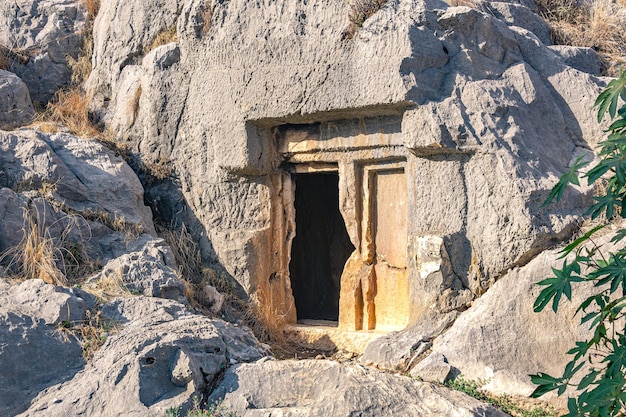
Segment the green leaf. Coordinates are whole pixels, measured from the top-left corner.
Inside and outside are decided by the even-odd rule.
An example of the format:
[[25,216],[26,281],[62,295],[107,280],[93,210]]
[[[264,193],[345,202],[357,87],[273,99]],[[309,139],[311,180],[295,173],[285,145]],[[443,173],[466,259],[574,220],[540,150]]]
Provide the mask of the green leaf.
[[591,371],[591,372],[584,376],[579,383],[577,388],[580,390],[587,388],[590,384],[594,382],[598,375],[600,375],[600,371]]
[[601,122],[607,109],[612,120],[614,118],[617,108],[617,104],[620,96],[624,97],[626,90],[626,71],[620,75],[620,77],[609,82],[607,86],[598,97],[593,107],[598,107],[598,122]]
[[562,175],[556,185],[552,189],[548,197],[542,206],[546,206],[550,204],[553,200],[560,201],[565,191],[570,183],[576,185],[580,185],[578,175],[578,171],[590,163],[589,161],[583,161],[584,155],[580,155],[575,161],[565,174]]
[[587,232],[582,236],[578,238],[568,245],[561,251],[562,255],[561,254],[560,259],[561,259],[567,256],[575,249],[581,244],[587,241],[598,231],[602,229],[608,225],[604,224],[603,225],[599,225]]
[[545,279],[539,282],[538,285],[548,286],[543,289],[535,301],[533,308],[535,312],[539,312],[543,310],[548,303],[552,300],[552,308],[554,312],[558,312],[558,305],[563,294],[571,301],[571,283],[584,281],[578,274],[580,273],[580,265],[576,261],[569,263],[565,260],[561,269],[551,268],[556,277]]
[[611,282],[610,293],[613,293],[621,286],[626,289],[626,259],[623,257],[612,253],[609,257],[609,261],[607,265],[589,273],[588,275],[591,279],[596,280],[594,286],[601,286]]

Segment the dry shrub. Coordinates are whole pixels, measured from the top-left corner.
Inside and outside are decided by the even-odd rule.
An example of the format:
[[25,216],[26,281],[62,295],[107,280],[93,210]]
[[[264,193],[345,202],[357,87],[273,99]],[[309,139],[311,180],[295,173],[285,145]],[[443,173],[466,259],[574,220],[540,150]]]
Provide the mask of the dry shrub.
[[386,4],[388,0],[353,0],[349,3],[351,8],[349,16],[350,25],[343,35],[344,39],[352,39],[358,30],[368,18],[381,9]]
[[194,308],[199,309],[209,316],[210,301],[206,297],[204,289],[207,285],[212,286],[225,297],[225,302],[232,303],[240,299],[236,294],[236,290],[231,281],[224,273],[220,274],[213,269],[204,266],[199,248],[186,226],[184,224],[177,230],[172,230],[161,227],[157,228],[158,233],[168,244],[172,250],[174,256],[179,267],[179,276],[185,287],[185,295]]
[[606,0],[597,0],[593,3],[581,2],[574,0],[536,0],[537,13],[544,18],[550,27],[554,44],[590,47],[597,51],[604,64],[606,75],[616,75],[620,66],[626,64],[626,28],[617,16],[616,9],[625,7],[622,0],[622,4],[616,3],[611,4]]
[[100,0],[81,0],[81,4],[86,10],[91,21],[92,20],[93,20],[97,14],[99,10],[100,6]]
[[170,27],[158,33],[151,43],[148,47],[144,48],[144,55],[148,54],[151,51],[158,47],[174,42],[178,42],[178,36],[176,26],[175,24]]
[[47,110],[38,116],[35,123],[57,123],[65,126],[73,133],[79,136],[88,137],[94,137],[99,135],[100,131],[94,126],[89,118],[88,109],[90,98],[83,93],[80,88],[74,88],[67,90],[60,90],[56,95],[55,101],[48,104]]
[[280,351],[291,350],[286,346],[290,343],[284,336],[283,330],[286,323],[284,315],[279,313],[277,309],[272,308],[271,294],[264,289],[260,288],[250,297],[251,301],[239,305],[243,313],[243,321],[249,327],[260,341],[271,344],[273,348]]

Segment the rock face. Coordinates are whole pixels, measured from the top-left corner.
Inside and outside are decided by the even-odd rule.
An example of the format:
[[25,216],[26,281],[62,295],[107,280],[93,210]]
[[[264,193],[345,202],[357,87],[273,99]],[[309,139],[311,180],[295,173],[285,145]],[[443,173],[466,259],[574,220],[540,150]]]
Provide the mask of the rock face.
[[21,79],[11,72],[0,70],[0,129],[13,128],[26,124],[31,121],[34,115],[34,110],[27,87]]
[[[563,263],[558,252],[548,251],[540,255],[526,266],[512,270],[496,284],[467,311],[462,314],[444,335],[435,340],[432,354],[445,356],[450,365],[456,368],[467,378],[486,381],[486,388],[497,393],[528,395],[536,388],[530,381],[529,375],[543,372],[559,376],[571,358],[565,354],[576,342],[590,337],[588,327],[580,324],[580,315],[574,316],[577,306],[591,294],[588,287],[580,285],[574,286],[572,302],[562,302],[557,316],[549,307],[540,313],[533,313],[533,304],[541,289],[534,283],[554,275],[550,269],[561,267]],[[608,234],[595,242],[606,250],[615,250],[615,245],[608,243],[613,236]]]
[[119,280],[122,285],[132,292],[138,292],[149,297],[158,297],[184,301],[184,287],[177,275],[177,265],[171,250],[163,240],[150,240],[141,249],[121,256],[108,262],[99,273],[87,280],[87,285],[92,284],[96,285],[103,280]]
[[13,132],[0,132],[0,220],[0,254],[17,246],[22,240],[31,220],[37,225],[36,231],[55,239],[57,246],[70,245],[65,249],[79,249],[92,259],[98,259],[104,262],[140,247],[155,233],[150,209],[143,204],[143,189],[136,175],[121,157],[115,155],[101,144],[62,133],[48,134],[30,130],[21,130]]
[[225,368],[235,363],[257,360],[268,353],[267,347],[258,343],[251,332],[224,322],[189,313],[183,305],[174,301],[143,297],[115,301],[103,308],[102,312],[122,324],[119,334],[109,337],[88,366],[71,380],[42,392],[22,416],[36,416],[44,414],[48,416],[163,416],[169,408],[181,406],[185,409],[191,406],[193,396],[199,396],[216,384]]
[[561,45],[554,45],[549,48],[558,54],[566,64],[578,70],[591,74],[600,74],[602,67],[602,63],[597,53],[591,48],[578,47]]
[[356,365],[347,366],[330,361],[305,360],[301,361],[270,361],[238,365],[227,370],[222,382],[210,397],[211,401],[223,400],[223,407],[241,417],[278,415],[288,417],[321,416],[383,416],[507,416],[491,406],[458,392],[449,390],[443,387],[416,381],[406,377],[395,376]]
[[45,284],[39,280],[31,280],[12,288],[0,279],[0,364],[0,414],[9,417],[25,410],[32,398],[45,388],[72,378],[85,364],[83,359],[81,345],[72,337],[64,336],[56,326],[62,319],[83,320],[85,309],[91,301],[76,295],[74,290],[63,289]]
[[58,325],[64,321],[78,322],[85,319],[87,311],[95,306],[95,297],[79,289],[71,288],[66,288],[48,284],[38,279],[32,279],[23,282],[22,284],[13,286],[0,293],[0,305],[10,311],[32,317],[38,320],[42,319],[47,325]]
[[[492,15],[464,7],[451,8],[436,0],[392,0],[363,24],[351,39],[347,34],[350,10],[347,3],[324,0],[262,4],[241,0],[216,3],[210,8],[201,0],[156,1],[116,0],[104,3],[95,23],[94,69],[87,86],[94,98],[91,109],[123,139],[129,138],[147,170],[161,176],[163,166],[169,165],[183,195],[170,193],[169,187],[151,189],[153,198],[169,202],[197,232],[206,259],[225,268],[250,293],[260,291],[284,321],[293,323],[305,309],[325,312],[340,306],[336,319],[344,329],[396,330],[430,316],[465,309],[470,299],[483,292],[509,268],[525,264],[544,249],[572,233],[588,200],[588,189],[574,190],[559,206],[541,207],[556,179],[579,153],[593,146],[603,135],[591,108],[603,81],[568,67],[532,33],[518,26],[512,5],[498,8],[506,23]],[[333,278],[322,289],[305,287],[309,281],[290,270],[293,237],[307,233],[295,208],[302,193],[321,205],[320,212],[340,211],[332,215],[344,225],[347,251],[335,250],[319,255]],[[302,281],[306,292],[330,293],[335,299],[326,305],[298,307],[303,301],[293,294]],[[156,36],[176,27],[170,43],[150,50]],[[331,179],[337,186],[315,186]],[[333,197],[319,190],[335,189]],[[313,225],[311,231],[323,230],[325,226]],[[314,257],[305,252],[304,263]]]
[[52,98],[57,90],[70,84],[72,72],[67,61],[67,56],[76,59],[83,42],[83,32],[86,28],[86,12],[77,0],[19,0],[1,2],[0,8],[0,48],[9,58],[9,70],[16,73],[27,85],[33,100],[44,106]]

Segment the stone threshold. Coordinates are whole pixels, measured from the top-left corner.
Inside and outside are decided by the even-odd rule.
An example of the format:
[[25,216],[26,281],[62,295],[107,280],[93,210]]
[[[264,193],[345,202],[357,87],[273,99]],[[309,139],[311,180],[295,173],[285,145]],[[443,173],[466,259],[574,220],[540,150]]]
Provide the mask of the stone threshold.
[[301,320],[297,324],[287,325],[283,330],[285,337],[289,340],[305,348],[331,352],[341,350],[362,354],[369,343],[378,338],[387,334],[389,331],[377,330],[369,330],[355,331],[339,330],[337,321],[317,320]]

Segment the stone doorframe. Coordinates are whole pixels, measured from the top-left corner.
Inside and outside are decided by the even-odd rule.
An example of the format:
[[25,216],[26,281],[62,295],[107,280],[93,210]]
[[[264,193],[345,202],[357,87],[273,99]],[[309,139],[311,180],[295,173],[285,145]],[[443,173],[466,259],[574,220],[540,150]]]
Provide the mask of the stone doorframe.
[[[346,264],[341,279],[339,315],[339,328],[343,330],[397,330],[405,327],[409,319],[410,286],[408,280],[407,235],[406,231],[408,219],[406,166],[409,155],[405,146],[393,145],[391,135],[356,135],[352,137],[343,137],[335,144],[330,141],[323,141],[313,135],[310,127],[292,129],[282,129],[275,137],[276,152],[280,157],[279,167],[271,175],[272,267],[274,271],[269,278],[269,298],[270,306],[286,324],[296,324],[297,317],[289,274],[289,266],[292,239],[295,235],[295,186],[291,174],[300,173],[339,172],[339,208],[351,240],[356,249]],[[402,201],[402,206],[396,209],[404,212],[402,236],[405,242],[391,241],[391,247],[403,247],[390,256],[403,260],[396,266],[388,262],[389,254],[385,254],[385,260],[377,256],[377,244],[385,246],[385,242],[376,241],[377,187],[391,185],[399,181],[403,183],[399,194],[389,190],[389,195]],[[387,271],[377,268],[384,263],[388,263],[386,269],[402,276],[400,286],[383,284],[382,278],[375,273],[387,275]],[[384,180],[377,180],[379,174],[383,174]],[[393,230],[387,235],[394,236]]]

